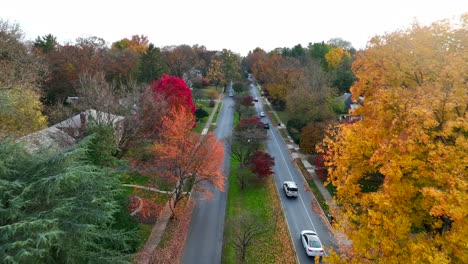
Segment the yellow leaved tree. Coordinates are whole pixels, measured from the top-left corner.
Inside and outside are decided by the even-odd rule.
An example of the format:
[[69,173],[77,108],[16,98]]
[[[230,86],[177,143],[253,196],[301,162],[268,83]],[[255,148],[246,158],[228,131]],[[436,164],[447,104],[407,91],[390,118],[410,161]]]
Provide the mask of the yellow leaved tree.
[[354,114],[364,116],[363,120],[349,124],[343,124],[330,131],[318,150],[324,153],[329,170],[330,182],[338,188],[335,199],[340,208],[335,213],[337,221],[335,226],[344,232],[352,242],[352,247],[342,255],[341,261],[352,263],[468,263],[468,177],[467,173],[468,155],[468,124],[467,115],[468,93],[468,53],[466,49],[468,42],[468,13],[456,23],[449,21],[436,22],[429,26],[413,25],[408,29],[373,38],[364,51],[358,53],[353,68],[358,80],[351,89],[354,98],[364,96],[363,105],[356,110]]
[[343,61],[346,58],[350,58],[351,56],[349,52],[339,47],[335,48],[333,48],[325,54],[325,59],[327,62],[328,66],[330,69],[334,69],[340,65]]
[[46,127],[47,123],[46,117],[42,113],[42,106],[38,86],[43,80],[42,78],[47,74],[47,68],[41,59],[35,57],[29,46],[23,40],[23,34],[19,25],[0,19],[0,60],[0,140],[6,137],[16,137],[24,135]]

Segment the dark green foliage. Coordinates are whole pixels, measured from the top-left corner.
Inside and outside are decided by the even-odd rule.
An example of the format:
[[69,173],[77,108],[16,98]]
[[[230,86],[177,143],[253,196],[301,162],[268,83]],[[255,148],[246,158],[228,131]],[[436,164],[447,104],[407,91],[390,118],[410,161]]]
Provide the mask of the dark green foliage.
[[244,85],[242,83],[238,82],[237,82],[233,84],[233,88],[236,93],[240,93],[244,91]]
[[291,119],[286,124],[288,132],[293,139],[296,144],[299,144],[300,142],[300,134],[303,127],[305,127],[306,123],[303,121],[299,119]]
[[357,79],[353,73],[351,69],[352,68],[346,69],[338,68],[334,77],[332,81],[334,83],[332,83],[334,87],[338,88],[339,93],[345,93],[350,91],[350,88]]
[[208,112],[202,108],[197,108],[195,112],[196,120],[199,121],[208,116],[209,116]]
[[357,79],[352,70],[352,65],[353,59],[351,58],[346,58],[340,66],[333,70],[332,75],[332,85],[338,89],[339,94],[348,93],[350,92],[350,88],[354,83]]
[[150,43],[145,54],[142,55],[138,73],[138,82],[143,83],[149,84],[161,77],[163,73],[168,72],[162,57],[160,49],[154,46],[154,44]]
[[33,44],[35,48],[41,49],[42,52],[47,54],[57,49],[58,43],[56,37],[51,34],[46,35],[41,37],[39,35],[34,42],[34,44]]
[[324,69],[326,68],[327,64],[325,57],[325,54],[329,52],[333,47],[330,45],[326,44],[323,42],[319,43],[309,43],[308,48],[309,55],[311,58],[318,59]]
[[298,59],[300,62],[304,63],[306,60],[307,59],[306,54],[306,49],[303,48],[301,44],[298,44],[291,49],[289,48],[284,48],[282,51],[282,56],[285,57],[290,57]]
[[87,155],[90,162],[95,165],[107,166],[111,166],[116,165],[119,160],[113,156],[118,152],[117,138],[114,135],[114,130],[111,126],[99,125],[95,125],[90,127],[87,135],[93,135],[88,146],[88,150]]
[[71,150],[52,155],[45,152],[38,154],[29,154],[19,145],[9,142],[0,142],[0,263],[130,263],[132,254],[136,251],[135,234],[118,226],[114,218],[122,208],[118,198],[121,192],[118,179],[108,171],[90,164],[87,160],[87,152],[92,138],[88,138]]
[[214,100],[210,100],[209,103],[209,107],[214,107],[216,103]]

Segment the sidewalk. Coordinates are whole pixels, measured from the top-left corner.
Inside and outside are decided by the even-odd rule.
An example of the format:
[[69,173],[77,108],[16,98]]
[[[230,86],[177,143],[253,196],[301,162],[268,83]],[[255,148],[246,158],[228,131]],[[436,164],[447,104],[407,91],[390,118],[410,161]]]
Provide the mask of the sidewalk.
[[222,99],[221,100],[221,96],[218,100],[215,100],[215,105],[212,112],[209,117],[207,123],[206,123],[204,128],[201,133],[202,136],[204,136],[208,133],[210,126],[212,122],[212,120],[218,109],[219,104]]
[[[152,228],[151,233],[145,244],[143,249],[139,252],[135,260],[136,264],[148,264],[154,251],[157,247],[160,241],[172,214],[169,204],[170,203],[166,203],[165,207],[161,212],[159,217],[156,221]],[[208,133],[209,129],[215,114],[217,112],[218,108],[221,98],[217,100],[216,99],[216,103],[212,112],[208,119],[207,123],[206,123],[201,135],[204,136]]]

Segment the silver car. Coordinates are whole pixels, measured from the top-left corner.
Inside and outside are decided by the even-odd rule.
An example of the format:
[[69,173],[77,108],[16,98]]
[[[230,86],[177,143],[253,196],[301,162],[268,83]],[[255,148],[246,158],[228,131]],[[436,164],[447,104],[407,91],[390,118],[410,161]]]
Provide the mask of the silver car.
[[324,254],[324,250],[320,240],[316,233],[316,232],[309,230],[302,230],[300,234],[301,241],[307,255],[315,257],[316,256],[323,256]]
[[283,188],[286,195],[286,196],[291,197],[298,197],[298,188],[295,182],[290,181],[287,181],[283,182]]

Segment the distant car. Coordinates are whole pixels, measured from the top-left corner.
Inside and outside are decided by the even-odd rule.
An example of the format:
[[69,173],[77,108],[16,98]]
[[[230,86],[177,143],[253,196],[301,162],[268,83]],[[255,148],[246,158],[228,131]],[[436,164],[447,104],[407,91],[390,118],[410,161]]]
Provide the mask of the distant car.
[[230,97],[233,97],[233,93],[231,91],[229,94]]
[[264,129],[269,129],[270,128],[269,123],[264,123]]
[[286,195],[286,196],[291,197],[298,197],[298,188],[295,182],[290,181],[287,181],[283,182],[283,189]]
[[258,102],[258,98],[256,96],[253,100],[254,102]]
[[260,113],[260,117],[265,117],[265,113],[263,111],[261,112]]
[[304,230],[300,232],[300,237],[303,246],[307,255],[315,257],[316,256],[323,256],[324,254],[324,250],[320,240],[316,233],[316,232],[309,230]]

